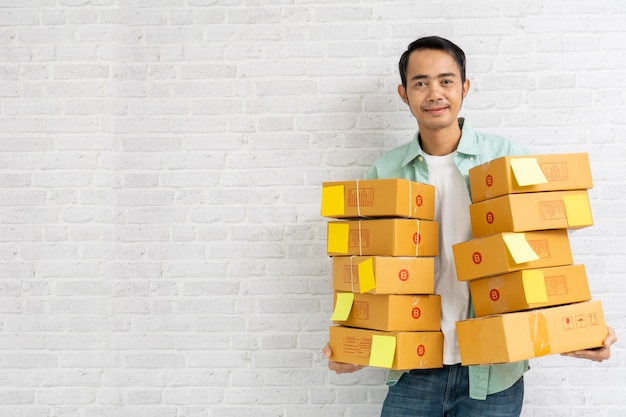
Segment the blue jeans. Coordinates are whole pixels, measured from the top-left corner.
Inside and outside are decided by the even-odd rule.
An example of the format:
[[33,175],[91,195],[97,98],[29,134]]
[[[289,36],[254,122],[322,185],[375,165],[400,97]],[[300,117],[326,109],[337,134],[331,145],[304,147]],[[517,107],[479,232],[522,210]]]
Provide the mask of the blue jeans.
[[524,387],[523,378],[519,379],[513,386],[506,390],[495,394],[488,395],[486,400],[477,400],[469,398],[469,381],[468,368],[460,365],[452,365],[437,369],[414,370],[403,375],[396,385],[390,387],[382,408],[381,417],[519,417],[523,403]]

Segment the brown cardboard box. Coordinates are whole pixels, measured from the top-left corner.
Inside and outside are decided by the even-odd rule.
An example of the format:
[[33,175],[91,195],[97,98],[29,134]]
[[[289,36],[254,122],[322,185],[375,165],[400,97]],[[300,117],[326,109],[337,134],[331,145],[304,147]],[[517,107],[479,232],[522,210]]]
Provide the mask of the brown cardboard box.
[[584,264],[524,270],[470,281],[469,285],[475,314],[477,317],[573,303],[591,300],[591,296]]
[[[473,203],[507,194],[547,191],[585,189],[589,189],[593,187],[589,161],[587,153],[573,153],[571,154],[556,154],[501,157],[475,167],[469,170],[470,189]],[[517,178],[518,173],[514,173],[510,162],[515,159],[535,159],[548,182],[523,186],[519,185],[521,180],[524,184],[526,178]],[[531,171],[517,167],[520,176],[524,177]],[[536,166],[533,161],[524,161],[531,162]]]
[[336,256],[332,258],[333,264],[333,289],[339,291],[363,292],[360,289],[359,270],[364,274],[371,274],[375,284],[375,288],[366,292],[374,294],[434,294],[434,257],[400,257],[378,256]]
[[541,356],[597,347],[601,346],[608,333],[600,301],[590,301],[555,307],[476,318],[458,322],[456,325],[462,364],[471,365],[514,362]]
[[577,229],[589,226],[593,224],[587,189],[586,190],[560,191],[514,194],[506,195],[476,203],[470,205],[470,213],[473,237],[479,237],[504,232],[521,232],[535,230],[562,229]]
[[[335,323],[347,326],[385,331],[435,331],[440,330],[441,300],[439,295],[386,295],[364,294],[354,294],[354,298],[348,318],[344,321],[335,321]],[[337,296],[340,292],[335,292],[335,303]]]
[[[547,231],[531,231],[523,233],[502,233],[473,239],[469,241],[453,245],[453,251],[458,279],[463,281],[521,270],[554,266],[571,265],[573,261],[567,230],[549,230]],[[524,244],[538,259],[529,261],[517,262],[515,258],[522,259],[526,257]]]
[[334,221],[328,222],[327,253],[332,256],[351,255],[409,256],[419,256],[430,257],[438,255],[438,222],[413,219],[369,219],[364,220]]
[[341,181],[337,182],[323,182],[322,187],[322,205],[321,212],[322,216],[334,218],[382,217],[392,217],[415,218],[430,220],[434,220],[435,191],[434,186],[410,181],[405,179],[376,179],[372,180]]
[[[329,344],[333,353],[330,359],[334,361],[359,365],[374,366],[370,364],[372,341],[373,335],[394,337],[396,341],[392,364],[389,368],[396,370],[408,370],[426,368],[441,368],[443,364],[443,334],[439,332],[385,332],[363,329],[359,329],[341,326],[331,326]],[[381,355],[375,352],[376,357]]]

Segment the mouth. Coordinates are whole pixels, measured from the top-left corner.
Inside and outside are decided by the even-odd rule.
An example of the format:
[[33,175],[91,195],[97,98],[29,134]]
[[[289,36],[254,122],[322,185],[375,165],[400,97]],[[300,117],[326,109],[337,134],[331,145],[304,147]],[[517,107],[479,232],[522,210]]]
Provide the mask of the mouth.
[[432,107],[424,108],[424,111],[433,116],[439,115],[445,112],[448,108],[447,106],[434,106]]

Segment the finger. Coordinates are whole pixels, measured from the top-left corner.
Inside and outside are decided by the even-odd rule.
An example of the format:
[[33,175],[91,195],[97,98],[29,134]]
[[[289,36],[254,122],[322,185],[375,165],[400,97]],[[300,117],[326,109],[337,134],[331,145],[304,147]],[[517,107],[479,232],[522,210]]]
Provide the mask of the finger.
[[611,343],[612,344],[616,342],[617,341],[617,337],[615,332],[613,328],[609,326],[607,326],[608,333],[606,338],[605,341],[610,341]]
[[606,338],[604,342],[604,345],[608,347],[609,347],[615,343],[617,342],[617,338],[613,330],[614,329],[608,328],[610,329],[609,334]]
[[352,373],[357,371],[361,369],[363,367],[359,366],[352,365],[350,366],[344,366],[337,368],[339,369],[335,369],[336,374],[341,374]]
[[346,371],[346,364],[339,363],[334,361],[329,361],[328,366],[329,369],[339,374],[347,372]]
[[332,355],[332,351],[329,345],[327,343],[322,350],[322,351],[326,358],[329,359]]
[[591,350],[583,350],[570,352],[564,356],[569,356],[577,358],[586,359],[594,361],[601,362],[610,358],[610,349],[603,347],[602,348],[598,348]]
[[350,364],[332,361],[331,362],[330,360],[328,365],[329,369],[334,371],[338,374],[351,373],[359,370],[365,367],[361,365]]

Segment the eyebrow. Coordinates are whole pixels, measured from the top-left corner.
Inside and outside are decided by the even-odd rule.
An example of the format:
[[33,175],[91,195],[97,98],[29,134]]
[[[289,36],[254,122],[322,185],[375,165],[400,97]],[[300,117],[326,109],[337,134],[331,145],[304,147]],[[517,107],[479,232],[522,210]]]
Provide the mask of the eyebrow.
[[[451,72],[448,73],[443,73],[439,74],[435,77],[431,77],[434,78],[439,78],[454,77],[458,74]],[[423,74],[418,74],[411,78],[412,81],[420,80],[425,79],[432,78],[428,76]]]

